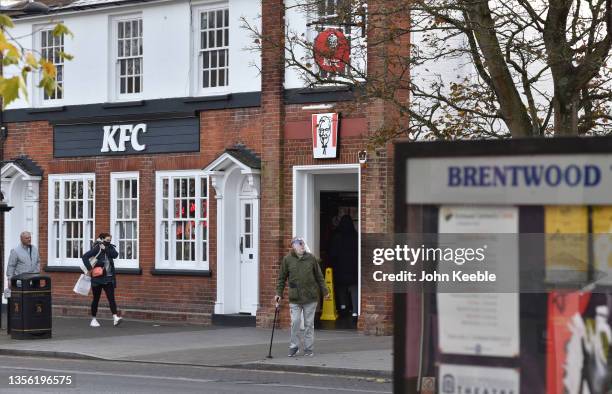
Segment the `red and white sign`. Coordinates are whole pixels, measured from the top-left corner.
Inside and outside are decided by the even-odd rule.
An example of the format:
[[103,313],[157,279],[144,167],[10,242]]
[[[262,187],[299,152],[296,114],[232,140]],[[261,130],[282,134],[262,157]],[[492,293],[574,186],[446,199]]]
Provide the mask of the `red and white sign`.
[[328,158],[337,158],[338,126],[338,113],[325,113],[323,114],[312,114],[312,121],[313,154],[314,158],[319,158],[323,159]]
[[345,71],[345,67],[350,62],[350,45],[348,40],[341,30],[332,28],[328,28],[318,34],[314,42],[314,59],[320,69],[330,73],[341,73]]

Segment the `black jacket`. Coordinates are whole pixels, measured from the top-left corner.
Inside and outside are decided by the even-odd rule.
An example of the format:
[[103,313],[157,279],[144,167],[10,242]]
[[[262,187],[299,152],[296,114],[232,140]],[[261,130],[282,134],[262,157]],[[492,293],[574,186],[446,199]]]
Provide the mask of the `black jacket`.
[[[98,262],[94,265],[96,266],[104,268],[104,262],[100,261],[102,254],[105,254],[109,262],[110,272],[110,277],[107,273],[105,268],[102,276],[96,278],[92,277],[91,280],[92,286],[106,285],[110,280],[115,288],[116,286],[116,278],[114,262],[114,258],[118,258],[118,253],[115,245],[110,244],[102,251],[98,257]],[[82,256],[82,260],[86,268],[91,272],[92,267],[89,260],[97,255],[100,250],[101,241],[96,241],[91,250],[86,253]]]
[[350,286],[358,283],[358,234],[354,227],[353,222],[350,216],[344,215],[341,219],[339,224],[332,237],[329,250],[329,263],[334,269],[333,273],[334,281],[337,286]]

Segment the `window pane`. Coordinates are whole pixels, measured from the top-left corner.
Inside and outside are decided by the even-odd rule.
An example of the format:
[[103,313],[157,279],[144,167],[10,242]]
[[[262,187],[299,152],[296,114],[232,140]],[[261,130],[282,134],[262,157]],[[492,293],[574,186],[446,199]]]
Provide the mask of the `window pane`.
[[224,39],[223,32],[225,31],[221,30],[217,30],[216,35],[216,41],[215,41],[218,47],[219,47],[223,46]]
[[136,181],[135,179],[131,181],[132,185],[131,188],[132,194],[132,198],[136,198],[138,197],[137,194],[138,189],[137,186],[137,179]]
[[168,197],[168,191],[169,189],[168,180],[167,178],[163,178],[162,181],[162,193],[163,197]]
[[209,26],[207,26],[208,14],[207,12],[203,12],[202,14],[201,12],[201,29],[205,29]]

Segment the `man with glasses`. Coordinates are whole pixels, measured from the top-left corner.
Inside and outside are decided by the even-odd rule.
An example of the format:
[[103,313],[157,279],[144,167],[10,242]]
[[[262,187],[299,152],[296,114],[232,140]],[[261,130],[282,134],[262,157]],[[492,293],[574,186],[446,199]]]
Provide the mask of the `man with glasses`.
[[299,336],[302,320],[302,313],[304,320],[304,344],[303,351],[305,356],[312,357],[314,340],[314,318],[321,291],[327,300],[329,295],[321,269],[315,256],[307,251],[305,243],[303,239],[296,237],[291,242],[292,251],[282,259],[276,294],[274,304],[280,303],[284,290],[286,281],[288,284],[288,293],[291,321],[291,332],[288,357],[293,357],[298,353],[300,341]]

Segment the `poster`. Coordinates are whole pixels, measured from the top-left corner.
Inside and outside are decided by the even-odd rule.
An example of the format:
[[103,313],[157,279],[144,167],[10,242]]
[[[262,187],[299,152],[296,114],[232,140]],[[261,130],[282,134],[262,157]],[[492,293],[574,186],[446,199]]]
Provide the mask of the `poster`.
[[612,331],[610,325],[610,302],[609,295],[574,292],[550,292],[548,300],[548,330],[549,340],[547,344],[547,367],[546,380],[547,394],[601,394],[610,393],[612,377],[608,362],[612,340]]
[[582,282],[587,279],[588,255],[588,210],[586,206],[545,206],[545,254],[546,282]]
[[323,114],[313,114],[312,119],[313,157],[319,159],[337,158],[338,132],[339,120],[338,113],[325,113]]
[[612,285],[612,206],[597,206],[592,208],[593,245],[595,269],[595,278],[599,284]]
[[438,392],[442,394],[488,393],[505,394],[519,394],[520,380],[519,372],[514,369],[506,368],[471,366],[447,364],[441,364],[439,368],[438,388]]
[[[441,353],[454,354],[496,356],[507,357],[519,356],[519,293],[494,293],[481,292],[477,293],[437,293],[439,332],[439,345]],[[470,233],[475,235],[473,241],[482,238],[480,242],[488,245],[486,266],[499,266],[503,268],[502,280],[513,280],[518,284],[518,238],[506,235],[518,233],[518,207],[486,207],[442,206],[439,211],[439,222],[438,233],[443,234],[463,234]]]

